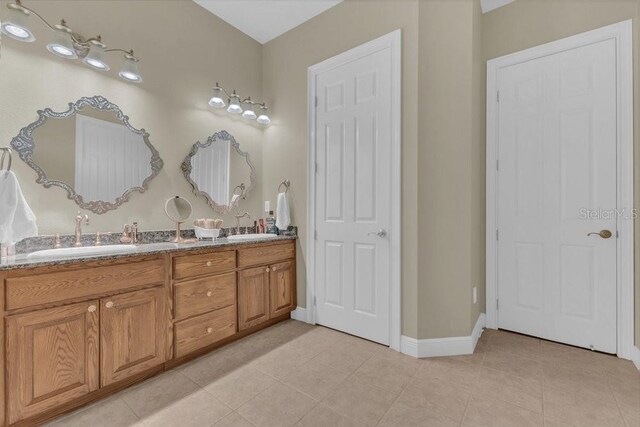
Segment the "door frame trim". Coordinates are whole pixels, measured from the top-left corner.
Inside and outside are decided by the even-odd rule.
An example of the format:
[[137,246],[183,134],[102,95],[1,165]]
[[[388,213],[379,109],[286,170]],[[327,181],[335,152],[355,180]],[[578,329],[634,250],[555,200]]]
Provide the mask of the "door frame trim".
[[389,236],[390,242],[390,341],[390,348],[400,352],[401,323],[401,301],[402,255],[401,251],[402,189],[401,173],[402,169],[401,146],[402,69],[401,58],[402,48],[401,29],[398,29],[312,66],[308,68],[308,125],[309,133],[308,166],[307,235],[307,281],[306,310],[308,323],[315,324],[316,320],[314,303],[315,293],[315,236],[316,222],[315,218],[316,198],[316,157],[315,153],[316,141],[315,111],[316,79],[317,75],[383,49],[391,49],[391,66],[392,70],[391,83],[391,130],[392,142],[391,155],[392,159],[391,178],[392,193],[390,202],[391,210],[391,220]]
[[[497,96],[498,82],[498,71],[502,68],[606,40],[615,39],[617,48],[617,101],[618,113],[617,134],[617,208],[632,212],[633,206],[633,99],[632,20],[628,20],[487,61],[487,73],[486,186],[487,194],[486,217],[486,302],[487,328],[498,329],[497,298],[498,294],[497,273],[497,189],[498,100]],[[617,356],[630,360],[634,343],[634,227],[632,219],[619,217],[618,220],[617,259]]]

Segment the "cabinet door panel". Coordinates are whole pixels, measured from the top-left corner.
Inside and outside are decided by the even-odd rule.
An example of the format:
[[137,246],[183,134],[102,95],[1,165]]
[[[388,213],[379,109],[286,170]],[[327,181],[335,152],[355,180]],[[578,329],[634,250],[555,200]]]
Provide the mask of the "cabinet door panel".
[[119,295],[101,300],[101,343],[102,347],[101,366],[101,385],[105,386],[142,372],[165,362],[166,322],[166,294],[164,288],[153,288]]
[[75,399],[97,389],[99,384],[98,301],[88,302],[7,317],[7,370],[8,406],[9,424],[30,417]]
[[295,285],[295,266],[292,261],[288,261],[271,266],[270,279],[270,316],[273,318],[292,311],[296,308]]
[[269,320],[269,273],[270,269],[266,267],[259,267],[241,271],[239,272],[238,289],[238,326],[239,330],[243,330]]

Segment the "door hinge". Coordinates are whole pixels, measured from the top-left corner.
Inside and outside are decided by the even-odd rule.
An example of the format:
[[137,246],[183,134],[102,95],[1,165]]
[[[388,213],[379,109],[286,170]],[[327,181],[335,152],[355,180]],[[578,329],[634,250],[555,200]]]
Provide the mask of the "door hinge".
[[500,102],[500,91],[497,91],[496,94],[496,98],[497,102]]
[[496,159],[496,171],[499,171],[499,159]]
[[314,295],[313,300],[313,305],[315,308],[316,304],[316,298]]
[[500,309],[499,308],[499,301],[500,300],[496,299],[496,310]]
[[616,230],[616,239],[620,238],[619,237],[619,232],[620,231]]
[[318,97],[316,96],[314,101],[315,105],[315,107],[318,107],[318,102],[319,104]]
[[318,171],[318,164],[319,163],[315,162],[315,172],[317,175]]
[[317,240],[318,235],[317,230],[314,230],[314,240]]
[[499,241],[499,231],[500,230],[496,229],[496,240]]

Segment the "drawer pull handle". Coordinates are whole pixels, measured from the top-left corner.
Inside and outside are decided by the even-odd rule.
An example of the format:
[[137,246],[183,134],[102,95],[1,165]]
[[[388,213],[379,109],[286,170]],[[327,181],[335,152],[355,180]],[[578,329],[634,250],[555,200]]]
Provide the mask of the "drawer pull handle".
[[211,265],[213,264],[212,261],[207,261],[206,264],[207,267],[213,266]]
[[88,312],[92,313],[96,311],[96,306],[94,305],[90,305],[88,308]]
[[213,332],[213,328],[209,327],[208,329],[207,327],[207,334],[211,334]]
[[207,291],[206,295],[207,297],[211,297],[212,295],[212,291]]
[[112,308],[114,307],[114,303],[112,301],[108,301],[105,305],[106,308]]
[[270,272],[270,268],[266,268],[266,271],[267,273]]

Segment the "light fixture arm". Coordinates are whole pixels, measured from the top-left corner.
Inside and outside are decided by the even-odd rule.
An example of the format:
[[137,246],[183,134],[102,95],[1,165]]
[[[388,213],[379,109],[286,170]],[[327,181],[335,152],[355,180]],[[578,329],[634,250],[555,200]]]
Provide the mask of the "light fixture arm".
[[[34,15],[52,31],[55,32],[65,28],[70,31],[70,29],[66,25],[64,18],[60,25],[52,25],[42,16],[32,9],[24,5],[21,0],[14,0],[14,3],[7,4],[7,8],[19,11],[27,15]],[[78,47],[79,53],[84,54],[89,50],[92,42],[98,42],[102,44],[106,47],[102,42],[100,35],[85,40],[81,35],[71,32],[70,34],[74,45]],[[113,48],[111,49],[105,49],[105,52],[122,52],[128,55],[137,62],[138,60],[133,54],[133,50],[126,50],[118,48]]]
[[265,102],[258,102],[252,101],[249,96],[243,100],[241,96],[235,92],[235,88],[231,94],[228,92],[216,82],[216,86],[212,90],[218,90],[225,94],[226,98],[238,98],[239,102],[243,104],[248,104],[254,106],[259,106],[266,110],[267,108]]

